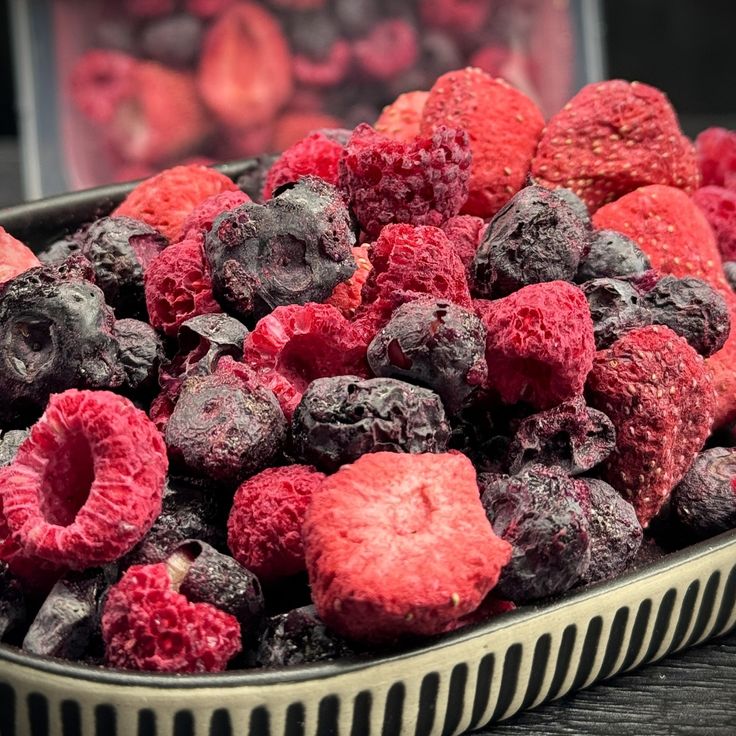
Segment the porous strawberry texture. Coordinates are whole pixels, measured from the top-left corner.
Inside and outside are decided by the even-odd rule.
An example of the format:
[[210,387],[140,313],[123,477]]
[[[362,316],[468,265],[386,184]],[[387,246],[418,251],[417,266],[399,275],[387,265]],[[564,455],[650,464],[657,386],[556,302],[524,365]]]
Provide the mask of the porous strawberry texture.
[[384,107],[374,126],[375,130],[380,133],[394,139],[407,142],[417,137],[420,133],[420,125],[424,106],[429,95],[428,91],[410,91],[400,95],[390,104]]
[[0,225],[0,286],[28,269],[36,267],[41,265],[41,263],[32,251],[20,241],[15,238]]
[[475,472],[469,460],[460,454],[409,454],[379,453],[366,455],[326,479],[314,495],[304,522],[304,546],[312,594],[319,616],[331,628],[347,638],[368,643],[387,643],[408,635],[427,635],[445,631],[450,623],[474,611],[497,582],[500,571],[510,558],[511,546],[495,536],[481,506]]

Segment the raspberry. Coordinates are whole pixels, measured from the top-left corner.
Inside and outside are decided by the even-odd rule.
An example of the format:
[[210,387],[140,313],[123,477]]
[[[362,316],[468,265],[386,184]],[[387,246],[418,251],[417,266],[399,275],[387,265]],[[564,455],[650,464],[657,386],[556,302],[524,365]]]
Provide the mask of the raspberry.
[[161,233],[144,223],[124,216],[102,218],[93,222],[81,238],[80,251],[93,264],[96,283],[103,291],[107,303],[115,309],[117,317],[139,317],[145,312],[143,282],[145,272],[156,257],[169,243]]
[[28,615],[23,588],[20,581],[13,576],[6,562],[0,562],[0,642],[14,641],[17,635],[26,629]]
[[286,467],[267,469],[244,482],[236,492],[228,521],[228,545],[235,559],[265,581],[272,581],[298,573],[305,569],[302,529],[305,513],[313,494],[326,476],[311,467],[302,465],[291,465]]
[[350,44],[343,40],[338,40],[330,45],[326,58],[315,60],[306,55],[297,55],[294,59],[294,75],[296,80],[304,85],[310,85],[316,87],[331,87],[339,84],[344,81],[346,76],[351,69],[352,55]]
[[577,271],[580,260],[588,252],[588,230],[571,206],[548,190],[537,186],[528,186],[514,195],[492,219],[476,252],[471,268],[471,280],[474,291],[479,296],[488,298],[508,295],[524,286],[544,282],[572,280]]
[[488,19],[492,4],[485,0],[420,0],[419,7],[422,21],[427,25],[465,34],[477,33],[483,29]]
[[184,13],[175,13],[164,18],[153,20],[146,24],[141,34],[140,41],[140,48],[144,56],[148,57],[166,66],[178,68],[185,68],[195,65],[199,54],[203,33],[203,24],[197,17]]
[[205,603],[191,603],[177,589],[177,585],[165,563],[131,567],[117,584],[111,588],[104,605],[102,620],[102,629],[106,650],[107,663],[113,667],[149,671],[183,672],[221,671],[225,669],[229,660],[241,650],[240,627],[235,617]]
[[27,270],[41,265],[41,263],[35,255],[29,248],[9,234],[5,229],[0,226],[0,286],[14,278]]
[[247,204],[219,217],[205,240],[205,253],[212,268],[215,291],[228,306],[240,316],[263,316],[278,306],[325,300],[337,284],[348,279],[356,269],[351,249],[355,242],[348,211],[335,188],[319,179],[310,176],[302,179],[265,205]]
[[695,191],[692,198],[696,205],[701,209],[712,228],[717,241],[717,246],[724,261],[736,260],[736,170],[734,176],[734,189],[729,189],[713,186],[704,187]]
[[701,132],[697,137],[695,143],[699,168],[701,172],[703,186],[713,185],[736,189],[736,132],[716,127],[712,127]]
[[305,553],[314,602],[320,617],[331,630],[350,639],[372,643],[389,642],[406,635],[431,635],[445,630],[449,623],[474,611],[497,582],[502,567],[509,561],[510,546],[494,535],[479,502],[475,473],[469,460],[460,454],[419,455],[380,453],[366,455],[327,478],[312,499],[304,524]]
[[487,382],[488,368],[485,358],[486,333],[482,322],[473,312],[445,301],[422,299],[404,304],[395,311],[387,325],[380,330],[369,346],[367,354],[369,365],[376,376],[395,377],[430,388],[440,396],[447,411],[452,414],[456,413],[477,390]]
[[119,345],[118,359],[124,372],[125,378],[123,386],[128,391],[134,393],[149,389],[155,385],[159,367],[164,356],[164,350],[161,340],[153,328],[145,322],[133,319],[123,319],[115,321],[114,330],[114,335]]
[[316,111],[302,112],[295,110],[282,113],[273,123],[273,139],[271,150],[283,151],[317,130],[326,130],[339,129],[341,124],[340,120],[333,116]]
[[581,259],[574,281],[581,283],[592,279],[605,278],[613,278],[625,275],[642,273],[650,269],[651,265],[648,257],[633,240],[613,230],[599,230],[593,234],[589,241],[590,248],[586,256]]
[[377,22],[366,36],[353,43],[353,55],[360,69],[369,77],[381,80],[389,80],[414,65],[419,52],[417,31],[410,23],[400,18],[392,18]]
[[182,224],[182,240],[201,238],[202,244],[206,235],[211,229],[215,220],[224,213],[231,211],[241,205],[250,202],[251,198],[245,193],[240,191],[226,191],[214,195],[202,201],[191,211]]
[[675,186],[690,192],[697,188],[700,180],[693,144],[681,132],[676,115],[665,95],[659,90],[642,83],[611,80],[587,85],[559,112],[550,119],[540,140],[531,168],[532,175],[544,186],[569,188],[582,198],[592,211],[640,187],[653,184]]
[[353,318],[362,301],[362,289],[372,268],[369,258],[369,248],[365,246],[352,247],[352,254],[357,266],[357,270],[353,274],[348,281],[342,282],[336,286],[332,293],[325,302],[339,309],[342,314],[349,319]]
[[597,354],[586,386],[590,405],[605,412],[615,424],[617,435],[616,450],[605,463],[603,477],[633,504],[643,528],[655,516],[692,462],[710,431],[715,407],[715,396],[710,372],[700,356],[680,337],[667,327],[650,326],[629,331],[608,349]]
[[467,136],[463,131],[441,127],[432,133],[406,142],[389,138],[378,133],[365,123],[357,127],[347,145],[340,163],[340,186],[346,193],[348,201],[364,231],[371,237],[378,236],[384,226],[390,223],[439,226],[458,213],[467,196],[467,184],[470,173],[471,158]]
[[124,100],[128,99],[135,91],[134,70],[138,62],[134,57],[117,51],[105,50],[93,50],[85,53],[75,63],[70,78],[70,95],[77,108],[90,120],[100,125],[106,125],[111,123]]
[[420,125],[423,109],[429,93],[425,91],[411,91],[399,95],[395,101],[385,107],[376,122],[374,128],[379,133],[393,139],[408,143],[416,139],[420,133]]
[[8,526],[23,547],[23,552],[76,570],[113,561],[129,550],[147,533],[161,509],[162,492],[168,464],[162,439],[149,419],[128,400],[108,392],[70,390],[51,397],[45,412],[0,481],[4,513]]
[[509,404],[524,401],[539,409],[550,408],[581,393],[595,354],[593,327],[589,309],[583,293],[576,287],[566,282],[551,282],[527,286],[507,297],[490,303],[481,315],[487,330],[486,357],[489,367],[489,386],[498,391],[503,402]]
[[502,80],[494,79],[478,69],[468,68],[463,70],[450,72],[439,77],[432,88],[424,108],[421,126],[422,135],[426,135],[443,125],[466,130],[471,143],[472,163],[468,198],[463,208],[463,213],[487,218],[493,216],[524,184],[538,140],[544,126],[542,114],[532,100]]
[[169,336],[175,335],[184,322],[198,315],[220,312],[221,308],[214,298],[211,279],[200,243],[196,237],[191,237],[164,250],[150,265],[145,275],[145,299],[151,325]]
[[521,421],[508,450],[509,473],[515,474],[532,464],[561,467],[568,475],[577,475],[592,469],[607,458],[615,447],[616,433],[612,422],[603,412],[587,407],[583,397],[577,397],[548,410],[537,413]]
[[716,447],[703,451],[696,456],[692,465],[672,493],[672,506],[679,520],[687,530],[701,540],[736,527],[736,449]]
[[290,96],[292,89],[292,77],[290,53],[278,21],[267,10],[252,2],[236,3],[220,14],[205,34],[198,72],[198,86],[203,100],[220,121],[235,128],[244,128],[268,123]]
[[640,291],[629,282],[611,278],[600,278],[585,282],[580,287],[587,299],[593,322],[596,349],[601,350],[609,347],[626,332],[632,329],[645,326],[653,323],[653,316],[644,305]]
[[198,165],[186,165],[168,169],[144,181],[133,189],[123,202],[112,214],[117,215],[125,215],[145,222],[162,233],[174,244],[181,238],[183,223],[195,207],[208,198],[216,194],[237,189],[234,183],[224,175],[212,169]]
[[275,190],[286,184],[293,183],[305,176],[316,176],[331,184],[336,185],[338,178],[338,163],[345,146],[323,131],[316,131],[293,145],[283,152],[270,168],[263,189],[263,200],[271,199]]
[[476,253],[484,235],[485,223],[482,218],[469,215],[459,215],[449,219],[442,225],[442,229],[445,233],[453,248],[465,267],[468,274]]

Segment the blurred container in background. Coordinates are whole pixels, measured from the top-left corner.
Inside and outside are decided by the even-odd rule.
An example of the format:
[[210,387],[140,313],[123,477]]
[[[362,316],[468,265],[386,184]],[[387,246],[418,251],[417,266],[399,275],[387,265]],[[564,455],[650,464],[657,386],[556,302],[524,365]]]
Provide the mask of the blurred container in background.
[[504,78],[534,98],[547,115],[555,111],[584,83],[603,77],[599,5],[595,0],[221,0],[14,0],[12,11],[26,196],[33,198],[67,190],[144,177],[176,162],[234,159],[283,149],[315,128],[346,127],[375,120],[381,109],[403,91],[428,88],[440,73],[470,64]]

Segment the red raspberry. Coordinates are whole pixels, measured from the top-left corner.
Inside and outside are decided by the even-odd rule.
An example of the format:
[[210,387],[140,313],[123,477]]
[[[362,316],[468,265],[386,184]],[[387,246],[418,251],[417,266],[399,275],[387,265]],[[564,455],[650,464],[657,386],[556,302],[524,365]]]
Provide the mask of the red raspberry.
[[485,221],[481,218],[469,215],[461,215],[449,219],[442,227],[454,250],[468,271],[485,231]]
[[587,384],[587,394],[590,405],[606,413],[616,426],[617,448],[605,463],[604,478],[635,506],[640,523],[645,527],[656,514],[689,467],[710,432],[715,406],[715,396],[710,373],[703,360],[684,340],[666,327],[651,326],[629,331],[608,349],[597,353]]
[[308,384],[316,378],[349,374],[367,377],[366,346],[354,326],[335,307],[325,304],[310,303],[279,307],[259,321],[246,338],[244,346],[244,362],[256,371],[260,381],[274,392],[286,417],[290,419]]
[[344,149],[342,143],[323,131],[316,131],[287,148],[273,164],[270,169],[266,178],[263,191],[263,201],[272,198],[274,190],[286,184],[297,181],[303,176],[314,175],[333,185],[337,185],[338,175],[338,163]]
[[416,29],[406,20],[398,18],[384,20],[377,23],[365,37],[353,43],[353,52],[358,65],[365,74],[378,80],[389,80],[414,65],[419,55],[419,44]]
[[557,281],[530,285],[504,298],[491,302],[475,302],[487,330],[486,357],[489,367],[489,385],[499,393],[503,402],[509,404],[524,401],[539,409],[547,409],[581,394],[595,354],[593,324],[585,296],[581,290],[567,282]]
[[160,512],[162,495],[168,464],[164,443],[151,421],[127,399],[107,391],[80,391],[72,389],[52,396],[44,414],[32,429],[29,437],[19,450],[9,472],[3,475],[0,490],[8,526],[25,553],[74,569],[83,569],[117,560],[143,538]]
[[357,265],[357,269],[348,281],[338,284],[331,295],[325,302],[337,308],[346,318],[351,319],[362,302],[362,288],[372,268],[369,258],[369,248],[365,246],[352,248],[352,253]]
[[236,560],[253,572],[263,581],[272,581],[298,573],[305,569],[302,529],[305,514],[313,493],[326,476],[308,465],[291,465],[284,467],[267,469],[243,483],[236,492],[228,522],[228,545]]
[[481,31],[488,20],[492,5],[488,0],[420,0],[420,12],[422,20],[427,26],[434,27],[464,34],[472,34]]
[[186,0],[185,6],[188,12],[199,17],[206,18],[211,18],[219,15],[239,0]]
[[415,139],[420,133],[420,125],[422,114],[429,92],[423,91],[411,91],[399,95],[394,102],[384,108],[374,126],[376,131],[386,136],[400,141],[409,142]]
[[107,662],[110,666],[125,669],[167,672],[215,672],[224,670],[229,660],[241,650],[241,628],[236,618],[207,603],[191,603],[179,592],[175,571],[163,563],[149,565],[135,565],[129,568],[120,581],[110,588],[104,605],[101,624]]
[[340,121],[335,117],[319,112],[301,112],[292,110],[283,113],[274,122],[272,150],[277,151],[283,151],[317,130],[339,129]]
[[702,177],[702,184],[705,186],[709,185],[724,186],[731,189],[736,189],[736,131],[732,131],[721,128],[713,127],[705,130],[698,135],[695,142],[698,162]]
[[166,15],[174,11],[176,5],[175,0],[125,0],[125,12],[134,16],[148,18]]
[[174,244],[181,238],[183,222],[194,208],[209,197],[227,191],[236,191],[237,187],[230,179],[213,169],[197,165],[187,165],[170,168],[144,181],[133,189],[122,203],[112,214],[117,215],[125,215],[145,222],[161,232]]
[[221,122],[236,128],[244,128],[268,122],[288,99],[292,90],[292,70],[290,52],[278,21],[264,8],[252,2],[241,2],[227,9],[215,20],[204,38],[198,73],[199,90],[204,101]]
[[432,635],[447,629],[450,623],[473,612],[496,583],[502,567],[510,560],[511,547],[494,534],[481,506],[475,472],[469,460],[460,454],[400,454],[382,452],[366,455],[327,478],[313,496],[303,528],[305,553],[313,599],[321,619],[336,632],[352,639],[373,643],[389,642],[408,634]]
[[478,69],[468,68],[463,70],[450,72],[438,78],[431,90],[424,109],[421,130],[424,135],[443,125],[464,129],[470,138],[473,157],[468,199],[462,212],[486,218],[493,216],[525,183],[531,161],[544,125],[542,114],[532,100],[500,79],[494,79]]
[[548,122],[533,160],[531,171],[538,183],[544,186],[569,188],[582,199],[592,211],[639,187],[650,184],[672,185],[690,192],[697,189],[700,179],[693,145],[681,132],[676,115],[665,95],[657,89],[641,83],[611,80],[586,86]]
[[185,219],[182,225],[182,240],[195,239],[203,242],[204,237],[219,215],[251,201],[250,197],[240,190],[223,192],[209,197],[196,206]]
[[365,123],[356,128],[347,145],[340,163],[340,184],[363,230],[371,237],[377,237],[386,224],[400,222],[421,225],[439,226],[459,212],[467,197],[471,158],[467,136],[463,131],[441,127],[427,136],[420,136],[406,142],[389,138],[378,133]]
[[319,60],[312,59],[305,55],[297,55],[294,59],[294,75],[296,80],[302,84],[317,87],[331,87],[343,82],[351,67],[352,57],[350,44],[343,40],[337,40],[331,47],[324,58]]
[[736,189],[732,190],[717,186],[707,186],[699,189],[692,195],[692,199],[704,214],[712,228],[717,240],[717,246],[724,261],[736,261]]
[[31,250],[21,242],[8,233],[1,225],[0,228],[0,286],[6,282],[14,278],[28,269],[41,266],[42,264]]

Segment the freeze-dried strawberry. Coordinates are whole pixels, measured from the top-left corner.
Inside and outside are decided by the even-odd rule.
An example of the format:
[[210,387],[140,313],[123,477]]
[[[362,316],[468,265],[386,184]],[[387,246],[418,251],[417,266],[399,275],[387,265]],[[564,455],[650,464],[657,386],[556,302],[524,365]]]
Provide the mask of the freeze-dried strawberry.
[[366,346],[353,324],[348,321],[337,308],[326,304],[307,303],[309,304],[278,307],[270,314],[260,320],[244,342],[244,360],[256,373],[259,380],[274,392],[286,417],[290,419],[308,384],[316,378],[345,374],[367,376]]
[[500,79],[495,79],[478,69],[468,68],[463,70],[450,72],[438,78],[431,90],[423,111],[421,129],[423,136],[443,125],[463,129],[467,132],[473,157],[468,198],[461,212],[486,218],[492,216],[524,185],[533,155],[544,126],[542,114],[532,100]]
[[475,472],[469,460],[460,454],[410,454],[378,453],[365,455],[326,479],[313,496],[303,528],[305,552],[313,598],[319,615],[330,628],[351,639],[373,643],[390,642],[407,635],[430,635],[446,630],[449,623],[473,612],[497,582],[501,569],[510,559],[511,547],[494,535],[480,502]]
[[700,178],[693,145],[681,132],[676,115],[665,95],[657,89],[642,83],[610,80],[586,86],[549,120],[539,143],[530,171],[540,185],[552,187],[566,187],[575,192],[592,211],[640,187],[651,184],[671,185],[689,192],[699,187]]
[[30,249],[0,226],[0,286],[27,270],[42,265],[36,256]]
[[732,190],[717,186],[706,186],[695,191],[692,198],[696,205],[701,209],[712,228],[717,241],[717,246],[724,261],[731,261],[736,260],[736,189]]
[[338,38],[331,46],[325,57],[315,60],[304,54],[296,55],[293,61],[295,79],[302,84],[317,87],[331,87],[343,82],[351,67],[352,57],[351,47],[348,42]]
[[151,263],[145,275],[145,295],[147,308],[151,325],[168,335],[175,335],[182,323],[194,316],[222,311],[213,296],[211,276],[203,254],[200,238],[191,237],[165,249]]
[[482,30],[488,19],[493,4],[487,0],[420,0],[419,9],[422,20],[426,25],[464,34],[473,34]]
[[224,670],[229,660],[241,650],[241,628],[235,617],[207,603],[191,603],[179,590],[178,570],[162,562],[154,565],[137,565],[130,568],[119,582],[111,588],[105,601],[102,616],[102,632],[105,645],[107,662],[110,666],[125,669],[168,672],[199,672]]
[[539,409],[547,409],[580,394],[592,365],[595,349],[592,319],[585,296],[580,289],[566,282],[556,281],[527,286],[505,298],[485,303],[480,315],[487,329],[486,357],[489,368],[489,386],[499,392],[503,402],[509,404],[524,401]]
[[69,390],[51,397],[46,410],[0,481],[3,510],[9,528],[22,547],[23,553],[74,569],[81,569],[117,560],[145,536],[161,509],[162,493],[168,465],[163,440],[148,417],[128,400],[109,392]]
[[182,240],[193,239],[198,239],[203,243],[204,237],[212,227],[215,220],[222,214],[252,200],[246,193],[237,190],[224,192],[209,197],[196,206],[185,219],[182,225]]
[[121,102],[135,92],[134,71],[138,63],[135,58],[124,53],[110,50],[93,50],[85,53],[76,61],[70,77],[70,91],[71,99],[83,114],[93,122],[104,125],[112,121]]
[[125,215],[145,222],[161,232],[174,244],[181,238],[183,223],[194,208],[209,197],[227,191],[236,191],[237,187],[228,177],[212,169],[199,165],[191,164],[170,168],[142,182],[134,188],[112,214],[117,215]]
[[665,326],[649,326],[628,332],[609,349],[598,352],[588,379],[586,392],[591,405],[607,414],[616,427],[616,449],[604,464],[604,478],[634,505],[641,523],[645,528],[662,506],[689,467],[710,432],[716,400],[710,372],[703,360],[684,340]]
[[400,95],[390,104],[384,107],[374,126],[377,132],[394,139],[407,142],[413,140],[419,135],[421,118],[425,103],[429,95],[428,91],[410,91]]
[[283,151],[313,132],[319,130],[325,130],[340,129],[341,122],[336,117],[317,111],[309,111],[303,112],[295,110],[289,110],[277,117],[273,124],[273,138],[271,150],[278,151]]
[[485,223],[482,218],[470,215],[459,215],[449,219],[442,225],[442,229],[445,233],[459,258],[468,271],[484,234]]
[[699,168],[701,172],[703,186],[713,185],[736,189],[736,131],[716,127],[712,127],[701,132],[697,137],[695,143]]
[[290,53],[278,21],[263,7],[251,2],[241,2],[230,7],[217,18],[206,34],[203,44],[198,73],[199,90],[203,100],[222,123],[241,128],[268,122],[286,101],[292,90],[292,73]]
[[252,571],[262,580],[269,581],[295,574],[305,569],[302,529],[305,514],[313,493],[325,478],[324,474],[309,466],[296,464],[278,468],[269,468],[244,482],[236,492],[228,521],[228,545],[234,556],[243,566]]
[[376,23],[366,36],[354,42],[353,51],[358,66],[367,76],[382,80],[388,80],[413,66],[418,56],[418,38],[416,29],[408,22],[401,18],[390,18]]
[[329,304],[339,309],[345,317],[351,319],[362,302],[362,288],[372,268],[369,258],[369,248],[365,246],[352,248],[352,253],[358,268],[348,280],[337,285],[332,293],[325,303]]

